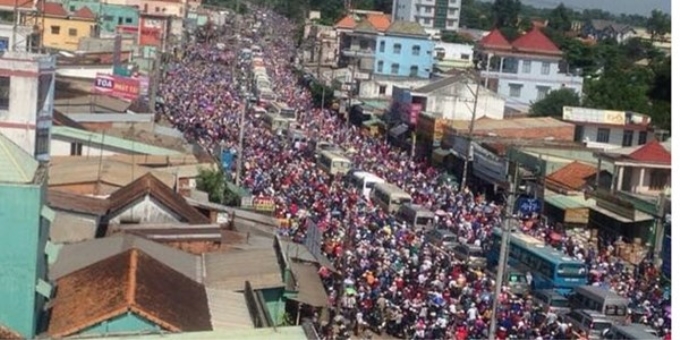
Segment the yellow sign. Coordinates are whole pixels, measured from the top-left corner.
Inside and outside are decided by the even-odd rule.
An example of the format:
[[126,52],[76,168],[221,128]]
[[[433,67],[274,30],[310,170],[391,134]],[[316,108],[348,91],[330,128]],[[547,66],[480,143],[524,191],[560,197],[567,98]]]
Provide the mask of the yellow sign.
[[261,211],[272,212],[275,210],[275,206],[274,201],[272,198],[268,197],[254,197],[252,203],[253,209],[257,211]]

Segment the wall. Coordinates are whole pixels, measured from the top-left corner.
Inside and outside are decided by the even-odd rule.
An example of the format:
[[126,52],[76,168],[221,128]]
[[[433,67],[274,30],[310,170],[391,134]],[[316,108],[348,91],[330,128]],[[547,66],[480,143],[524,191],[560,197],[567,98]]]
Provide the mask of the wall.
[[173,223],[182,221],[178,215],[171,211],[149,195],[147,195],[143,198],[141,198],[131,203],[120,211],[114,212],[109,217],[109,224],[123,224],[128,221],[132,221],[142,223]]
[[[410,69],[413,65],[418,67],[417,77],[422,78],[429,78],[430,74],[433,70],[433,54],[434,42],[427,40],[427,37],[421,38],[412,38],[397,36],[379,36],[377,40],[377,45],[374,69],[375,74],[408,77],[410,74]],[[418,56],[413,55],[412,50],[413,46],[420,46],[420,51]],[[393,48],[395,44],[401,44],[401,50],[399,54],[395,54]],[[398,64],[399,68],[396,74],[392,73],[391,68],[392,64]],[[383,67],[381,71],[378,67],[382,61]],[[384,49],[381,51],[380,45],[384,42]]]
[[[476,89],[474,85],[469,86],[463,83],[456,83],[452,85],[436,91],[427,96],[427,104],[426,111],[438,113],[441,113],[443,118],[453,120],[471,120],[474,107],[474,92]],[[477,101],[476,118],[486,117],[493,119],[504,119],[505,99],[485,88],[480,87]]]
[[[5,111],[0,108],[0,132],[19,145],[28,153],[34,154],[35,146],[35,136],[36,132],[35,128],[37,116],[36,109],[36,105],[38,97],[38,79],[33,77],[26,77],[12,76],[10,80],[10,93],[9,110]],[[13,126],[3,126],[2,123],[10,124]]]
[[0,324],[20,333],[24,338],[33,338],[38,320],[37,311],[42,309],[39,305],[38,295],[35,290],[37,278],[44,277],[45,269],[44,251],[49,227],[40,224],[42,219],[41,215],[43,191],[40,186],[18,185],[0,185],[0,198],[12,198],[1,200],[0,211],[0,280]]
[[[51,147],[51,156],[67,156],[71,155],[71,147],[72,141],[64,139],[60,136],[53,136],[50,147]],[[127,152],[119,152],[112,149],[106,147],[102,148],[102,147],[96,144],[89,146],[86,144],[82,144],[82,152],[81,156],[91,156],[89,157],[98,156],[107,156],[121,154],[130,154]]]
[[28,41],[32,32],[32,28],[29,26],[17,26],[17,38],[15,42],[13,39],[13,26],[8,24],[0,24],[0,51],[14,47],[18,51],[28,51]]
[[98,184],[94,182],[87,183],[78,183],[59,185],[50,185],[51,189],[83,195],[107,196],[119,189],[120,187],[103,183]]
[[[406,78],[398,79],[374,79],[376,78],[368,80],[361,80],[359,84],[359,97],[364,99],[381,98],[392,97],[393,87],[395,86],[409,88],[415,88],[427,85],[431,81],[428,79]],[[380,86],[384,86],[385,90],[385,94],[380,94]]]
[[112,4],[103,4],[97,1],[81,0],[70,0],[65,2],[65,8],[71,12],[75,12],[83,7],[87,7],[94,13],[99,16],[98,22],[102,35],[112,35],[116,33],[116,28],[118,25],[137,26],[139,19],[139,14],[137,8]]
[[[78,45],[80,38],[94,36],[96,23],[93,21],[89,21],[74,19],[57,18],[45,17],[44,20],[43,42],[45,47],[61,50],[71,51],[75,51],[78,49]],[[60,27],[58,34],[52,33],[52,26]],[[68,33],[70,29],[76,29],[76,35],[72,36]]]
[[129,2],[136,2],[139,7],[139,11],[143,13],[159,15],[174,16],[184,17],[184,9],[185,5],[181,2],[158,1],[148,0],[140,0],[138,1],[128,1],[129,5],[133,5]]
[[272,289],[262,289],[261,291],[264,299],[265,305],[275,325],[281,325],[283,321],[283,316],[285,312],[285,304],[283,300],[284,288],[274,288]]
[[446,69],[451,68],[468,68],[474,66],[473,61],[474,46],[471,45],[452,43],[436,42],[433,54],[435,58],[435,64],[440,68]]
[[90,336],[99,335],[103,335],[119,333],[155,332],[160,331],[160,327],[157,325],[131,312],[127,312],[126,314],[115,317],[86,329],[78,333],[78,335],[86,335]]
[[52,224],[50,231],[50,240],[54,243],[71,243],[83,241],[95,238],[98,226],[98,220],[95,216],[62,211],[57,211],[54,222]]
[[[610,130],[609,139],[609,143],[601,143],[597,142],[597,138],[598,126],[589,126],[585,125],[583,129],[583,137],[582,141],[587,141],[587,147],[598,148],[603,148],[607,149],[614,148],[619,148],[623,147],[623,140],[624,128],[607,128]],[[637,146],[639,139],[639,131],[633,130],[633,137],[631,146]],[[648,142],[653,137],[652,134],[648,133],[647,138]],[[574,122],[575,125],[579,123]]]

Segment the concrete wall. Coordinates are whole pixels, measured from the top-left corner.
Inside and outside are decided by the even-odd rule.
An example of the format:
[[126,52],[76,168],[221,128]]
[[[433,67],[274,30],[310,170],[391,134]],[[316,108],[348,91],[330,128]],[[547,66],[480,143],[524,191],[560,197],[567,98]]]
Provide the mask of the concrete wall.
[[156,332],[162,330],[159,326],[146,319],[131,312],[127,312],[126,314],[115,317],[88,328],[78,333],[78,335],[89,336],[97,336],[120,333]]
[[[611,149],[614,148],[619,148],[623,147],[624,128],[607,128],[610,130],[608,143],[601,143],[597,142],[598,128],[597,126],[584,126],[583,131],[583,137],[582,142],[586,142],[587,147]],[[633,131],[632,146],[640,145],[639,140],[640,131]],[[647,142],[654,136],[647,132]],[[575,121],[574,124],[579,125]]]
[[[57,18],[45,17],[43,27],[43,43],[46,48],[69,51],[77,51],[80,38],[95,36],[96,28],[97,23],[93,20],[86,20],[62,18]],[[71,29],[75,33],[73,35]],[[56,29],[58,26],[58,32]]]
[[[381,98],[392,98],[392,91],[394,86],[412,88],[417,88],[426,85],[431,81],[428,79],[404,78],[400,80],[372,79],[360,81],[359,92],[359,97],[364,99]],[[380,95],[381,87],[384,87],[385,93]]]
[[[427,107],[424,109],[429,112],[441,113],[444,119],[457,120],[471,120],[474,110],[474,97],[475,85],[468,86],[462,83],[457,83],[433,93],[427,96]],[[480,86],[478,100],[477,98],[476,119],[484,117],[495,119],[504,119],[504,114],[505,100],[497,94]]]
[[128,221],[133,221],[141,223],[169,223],[180,222],[181,218],[176,214],[165,207],[153,198],[147,195],[143,198],[138,200],[126,207],[122,211],[114,212],[115,213],[109,217],[109,224],[123,224]]
[[49,225],[42,221],[41,212],[44,194],[42,186],[14,185],[1,185],[0,190],[0,249],[0,302],[0,324],[20,333],[24,338],[33,338],[44,299],[37,294],[35,289],[38,278],[45,278],[46,268],[44,251],[49,231]]
[[[425,37],[421,38],[396,36],[379,36],[377,40],[375,58],[374,73],[382,75],[399,76],[406,77],[410,76],[411,67],[417,67],[417,77],[422,78],[429,78],[433,68],[434,59],[433,56],[434,42]],[[393,64],[398,65],[397,73],[393,73],[392,69]],[[419,53],[415,56],[413,48],[419,46]],[[401,45],[400,51],[395,51],[395,45]]]
[[76,213],[61,211],[57,211],[55,218],[50,230],[50,240],[54,243],[72,243],[79,242],[95,238],[98,226],[99,219],[94,216]]
[[72,143],[82,143],[82,152],[81,156],[88,156],[92,157],[107,156],[121,154],[129,154],[126,152],[118,152],[113,150],[106,147],[102,147],[97,144],[88,145],[83,143],[62,139],[56,136],[52,138],[50,148],[51,146],[51,156],[71,156],[71,147]]
[[8,24],[0,24],[0,51],[5,50],[12,50],[12,47],[14,47],[16,51],[28,51],[29,45],[29,39],[33,29],[29,26],[17,26],[17,37],[16,41],[14,40],[13,27],[11,24],[7,23]]

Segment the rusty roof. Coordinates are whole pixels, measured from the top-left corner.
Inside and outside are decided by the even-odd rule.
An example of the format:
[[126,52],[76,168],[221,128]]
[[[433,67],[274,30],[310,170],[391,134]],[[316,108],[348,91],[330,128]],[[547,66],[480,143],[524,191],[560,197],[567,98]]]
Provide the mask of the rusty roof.
[[658,141],[654,140],[644,145],[628,155],[629,158],[635,161],[640,162],[648,163],[671,164],[671,153],[663,146]]
[[141,251],[134,249],[108,258],[57,280],[57,291],[52,303],[51,317],[47,332],[52,337],[63,337],[75,334],[82,330],[125,313],[131,312],[158,325],[165,330],[173,332],[203,331],[212,330],[207,300],[204,287],[161,263]]
[[534,26],[530,31],[519,37],[512,42],[512,47],[519,52],[532,53],[536,53],[552,55],[561,55],[562,53],[558,47],[542,32],[540,28]]
[[18,333],[0,324],[0,339],[5,340],[19,340],[24,338]]
[[68,17],[68,12],[66,11],[61,3],[53,2],[45,2],[42,6],[38,5],[37,8],[42,8],[43,12],[45,16],[54,17],[61,17],[65,18]]
[[210,223],[210,219],[202,214],[187,203],[183,197],[174,191],[151,173],[147,173],[126,186],[119,189],[111,194],[108,198],[110,212],[117,211],[123,208],[139,198],[149,194],[172,211],[179,215],[185,222],[192,224],[206,224]]
[[584,188],[587,182],[587,178],[597,173],[597,169],[596,167],[575,161],[567,165],[552,173],[546,177],[546,186],[552,186],[572,191],[578,191]]
[[382,14],[368,14],[366,18],[366,22],[367,21],[377,30],[381,32],[384,32],[390,27],[391,23],[391,17],[388,15],[384,14],[380,13]]
[[101,216],[105,215],[108,209],[108,201],[103,199],[51,189],[48,192],[48,205],[55,209],[71,212],[81,213],[91,215]]
[[356,27],[357,23],[351,15],[348,15],[344,17],[333,26],[336,28],[352,29]]
[[71,17],[76,18],[83,19],[92,20],[96,19],[96,15],[86,6],[84,6],[72,14]]
[[510,50],[512,49],[512,45],[509,42],[500,31],[499,29],[493,29],[490,33],[485,36],[479,41],[479,45],[485,48],[495,49]]

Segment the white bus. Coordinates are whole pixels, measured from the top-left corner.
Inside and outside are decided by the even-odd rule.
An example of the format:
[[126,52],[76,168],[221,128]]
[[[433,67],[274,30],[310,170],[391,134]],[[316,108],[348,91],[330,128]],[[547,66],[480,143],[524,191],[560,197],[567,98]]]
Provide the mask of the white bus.
[[267,113],[264,115],[264,119],[266,127],[275,132],[280,131],[286,130],[289,128],[290,122],[286,119],[271,113]]
[[373,202],[377,204],[392,213],[396,212],[402,204],[407,204],[412,202],[411,196],[406,192],[394,185],[387,183],[380,183],[375,185],[375,187],[371,195]]
[[322,151],[317,160],[317,165],[323,170],[332,175],[342,174],[343,175],[347,173],[352,167],[352,162],[345,157],[330,152]]
[[369,172],[362,171],[358,171],[353,173],[350,179],[352,185],[359,190],[366,199],[369,199],[372,191],[376,184],[381,183],[385,183],[385,180],[376,175]]
[[430,229],[434,228],[435,214],[431,211],[422,206],[408,203],[410,204],[403,204],[399,209],[397,214],[397,218],[401,221],[405,222],[410,226],[415,229]]
[[279,115],[284,118],[292,120],[297,120],[297,113],[295,109],[289,107],[286,103],[278,102],[275,102],[271,103],[271,108]]

